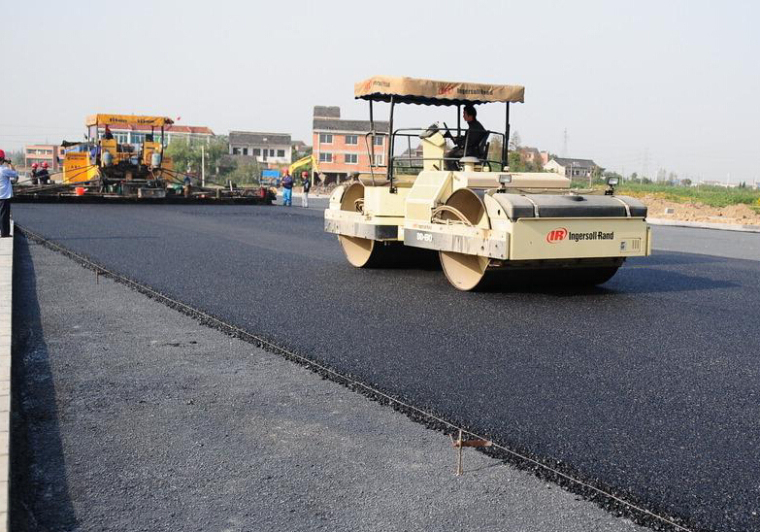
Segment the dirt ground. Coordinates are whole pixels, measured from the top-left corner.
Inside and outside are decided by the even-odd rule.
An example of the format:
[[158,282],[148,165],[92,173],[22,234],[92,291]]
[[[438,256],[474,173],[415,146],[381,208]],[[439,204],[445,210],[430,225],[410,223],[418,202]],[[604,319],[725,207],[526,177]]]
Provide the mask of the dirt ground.
[[638,198],[648,206],[648,217],[652,218],[669,219],[685,221],[753,225],[760,225],[760,214],[747,205],[733,205],[725,207],[713,207],[697,203],[680,203],[666,200],[650,195],[645,195]]

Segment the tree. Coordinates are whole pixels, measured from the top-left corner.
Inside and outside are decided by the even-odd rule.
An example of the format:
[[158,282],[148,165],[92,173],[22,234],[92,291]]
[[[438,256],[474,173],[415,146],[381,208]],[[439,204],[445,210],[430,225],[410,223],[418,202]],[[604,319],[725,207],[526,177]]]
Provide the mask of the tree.
[[206,154],[206,162],[207,168],[216,168],[221,157],[228,154],[229,149],[228,136],[217,136],[208,143]]
[[509,168],[510,172],[522,172],[526,171],[526,167],[523,161],[520,153],[516,151],[510,151],[508,156]]
[[174,139],[166,149],[165,152],[173,161],[174,169],[179,172],[184,172],[188,171],[200,174],[202,157],[204,157],[201,151],[205,151],[205,164],[207,169],[217,167],[220,158],[228,152],[228,141],[226,136],[218,136],[206,143],[205,141],[188,143],[186,139]]
[[23,167],[25,164],[25,155],[23,150],[17,150],[9,153],[10,160],[11,160],[13,165],[19,167]]
[[197,148],[188,143],[185,139],[174,139],[165,150],[165,155],[171,158],[175,170],[179,172],[200,172],[201,151],[199,147]]
[[518,131],[515,130],[511,136],[510,142],[509,144],[510,150],[516,150],[520,148],[521,144],[521,138],[518,132]]
[[692,186],[692,180],[688,178],[686,178],[681,180],[681,184],[684,186]]
[[259,184],[260,182],[261,169],[259,164],[253,156],[250,160],[239,160],[237,161],[234,169],[224,177],[238,184]]
[[499,136],[493,135],[490,141],[489,148],[489,152],[487,156],[490,161],[502,161],[502,140]]

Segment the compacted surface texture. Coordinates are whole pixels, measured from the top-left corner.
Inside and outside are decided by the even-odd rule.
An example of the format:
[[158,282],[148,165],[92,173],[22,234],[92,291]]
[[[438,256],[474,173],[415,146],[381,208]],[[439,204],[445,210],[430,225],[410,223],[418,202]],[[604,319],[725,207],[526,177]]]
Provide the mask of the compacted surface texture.
[[455,454],[447,437],[413,422],[405,416],[277,356],[227,336],[115,282],[101,278],[59,254],[16,238],[13,467],[13,530],[68,531],[278,531],[515,530],[538,532],[549,530],[629,532],[643,529],[551,484],[469,449],[465,452],[463,476],[454,476]]
[[660,513],[679,516],[702,528],[717,530],[760,530],[760,371],[758,323],[760,312],[760,260],[750,260],[760,235],[724,234],[720,245],[701,247],[699,231],[655,229],[665,242],[692,239],[702,255],[658,248],[653,257],[629,261],[610,282],[597,289],[461,293],[450,287],[440,271],[422,269],[358,270],[347,265],[334,236],[325,234],[320,210],[276,207],[210,207],[75,205],[16,205],[13,212],[17,223],[120,273],[233,324],[328,365],[406,401],[490,437],[499,443],[547,460],[596,485],[605,486]]

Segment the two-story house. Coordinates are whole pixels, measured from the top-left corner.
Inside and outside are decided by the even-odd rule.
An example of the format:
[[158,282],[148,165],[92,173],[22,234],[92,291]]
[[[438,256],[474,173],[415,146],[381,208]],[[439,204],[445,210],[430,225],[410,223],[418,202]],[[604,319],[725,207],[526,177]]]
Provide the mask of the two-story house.
[[292,148],[291,135],[282,133],[230,131],[229,136],[229,154],[254,157],[258,162],[267,165],[289,165],[292,161]]
[[[370,121],[340,119],[340,107],[324,106],[315,106],[313,117],[313,153],[321,179],[326,183],[343,180],[355,173],[370,173],[370,155],[374,147],[375,165],[386,165],[387,156],[389,123],[381,121],[374,121],[375,131],[383,134],[372,137],[366,137],[371,128]],[[385,168],[380,168],[376,171],[384,172]]]

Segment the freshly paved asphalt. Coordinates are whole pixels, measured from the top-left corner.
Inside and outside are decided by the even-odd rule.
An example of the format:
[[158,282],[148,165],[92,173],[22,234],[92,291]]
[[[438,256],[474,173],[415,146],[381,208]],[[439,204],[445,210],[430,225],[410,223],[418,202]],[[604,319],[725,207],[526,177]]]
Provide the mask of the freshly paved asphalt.
[[[701,527],[714,530],[760,530],[760,336],[757,331],[760,312],[760,261],[659,250],[651,258],[630,261],[604,288],[584,291],[524,291],[496,293],[460,293],[449,286],[440,270],[355,270],[344,261],[335,238],[322,232],[321,210],[273,207],[233,207],[14,205],[13,212],[16,222],[96,261],[225,320],[327,364],[413,404],[467,426],[513,448],[556,461],[583,478],[621,493],[659,512],[683,517]],[[679,229],[656,229],[668,239]]]
[[283,358],[230,337],[110,279],[99,278],[61,254],[18,237],[15,249],[12,468],[11,527],[12,531],[129,532],[310,532],[319,531],[374,532],[459,530],[541,532],[633,532],[646,530],[569,492],[476,451],[465,450],[463,476],[454,475],[455,454],[448,437]]

